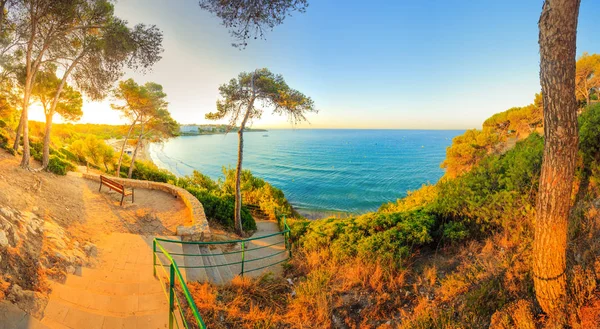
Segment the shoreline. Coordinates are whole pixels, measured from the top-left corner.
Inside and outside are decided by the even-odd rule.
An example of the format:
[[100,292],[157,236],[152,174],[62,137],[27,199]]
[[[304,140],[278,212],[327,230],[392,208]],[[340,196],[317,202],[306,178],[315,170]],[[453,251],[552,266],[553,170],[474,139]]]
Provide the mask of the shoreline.
[[334,217],[335,218],[345,218],[356,215],[355,213],[346,212],[342,211],[334,210],[310,209],[302,208],[298,208],[294,207],[294,205],[290,203],[295,211],[302,216],[309,220],[315,220]]

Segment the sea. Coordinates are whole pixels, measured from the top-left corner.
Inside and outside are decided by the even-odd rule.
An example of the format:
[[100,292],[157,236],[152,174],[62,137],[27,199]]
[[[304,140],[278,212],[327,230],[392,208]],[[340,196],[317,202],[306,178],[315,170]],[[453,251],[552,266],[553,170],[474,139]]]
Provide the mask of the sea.
[[[428,183],[435,184],[445,173],[440,166],[454,137],[465,132],[461,130],[365,130],[343,129],[282,129],[263,132],[245,132],[244,137],[244,150],[243,167],[283,191],[286,197],[297,210],[308,215],[332,213],[357,214],[377,210],[383,203],[404,197],[406,193]],[[195,169],[215,179],[223,178],[222,168],[236,166],[238,138],[237,133],[176,137],[159,144],[150,145],[149,150],[152,161],[160,167],[180,176],[190,175]]]

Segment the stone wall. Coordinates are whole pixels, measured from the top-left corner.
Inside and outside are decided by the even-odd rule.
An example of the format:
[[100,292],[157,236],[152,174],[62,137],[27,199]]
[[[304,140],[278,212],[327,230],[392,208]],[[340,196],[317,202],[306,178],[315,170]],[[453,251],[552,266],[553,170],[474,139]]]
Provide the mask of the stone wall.
[[[202,205],[198,199],[184,189],[167,183],[121,178],[106,176],[108,178],[122,184],[127,187],[148,189],[153,190],[159,190],[170,194],[181,199],[189,210],[192,221],[192,226],[181,226],[177,227],[177,235],[182,237],[183,240],[190,241],[202,241],[211,239],[211,233],[207,219]],[[81,172],[83,178],[95,181],[99,183],[100,179],[98,174]]]

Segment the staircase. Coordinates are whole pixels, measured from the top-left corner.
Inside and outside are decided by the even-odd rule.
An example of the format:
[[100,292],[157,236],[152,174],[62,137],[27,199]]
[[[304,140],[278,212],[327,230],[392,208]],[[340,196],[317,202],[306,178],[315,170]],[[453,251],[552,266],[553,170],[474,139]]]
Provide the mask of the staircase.
[[[160,243],[170,251],[180,246],[183,256],[173,256],[188,281],[209,282],[220,285],[230,282],[234,277],[242,273],[242,243],[200,244],[185,244],[165,242]],[[244,243],[243,264],[243,270],[244,276],[257,277],[269,272],[279,275],[282,271],[282,267],[277,265],[287,259],[289,255],[285,247],[285,241],[283,235],[275,235],[270,237],[253,240]],[[258,231],[249,239],[280,233],[277,224],[271,221],[257,221]],[[163,255],[157,254],[160,264],[170,264]]]
[[[64,283],[52,283],[52,292],[40,323],[30,328],[73,329],[109,329],[132,328],[157,329],[169,328],[169,310],[168,289],[165,291],[157,276],[168,284],[168,274],[170,262],[165,254],[153,252],[154,237],[147,237],[131,234],[113,233],[98,248],[101,252],[98,258],[99,264],[93,268],[81,268],[77,273],[69,275]],[[211,282],[217,284],[225,284],[243,272],[245,276],[257,277],[267,272],[282,273],[282,268],[278,264],[288,259],[289,254],[276,222],[259,221],[255,240],[234,243],[225,241],[214,244],[182,244],[178,237],[163,237],[174,242],[159,242],[179,267],[184,281]],[[181,318],[176,314],[177,322],[181,322]],[[157,277],[152,272],[156,267]],[[153,266],[155,257],[157,266]]]
[[152,238],[129,234],[113,233],[101,249],[100,262],[95,268],[82,268],[80,272],[68,276],[65,283],[52,283],[52,292],[41,323],[49,328],[61,329],[66,328],[106,329],[131,328],[146,328],[150,329],[167,328],[169,315],[168,302],[158,280],[153,277]]

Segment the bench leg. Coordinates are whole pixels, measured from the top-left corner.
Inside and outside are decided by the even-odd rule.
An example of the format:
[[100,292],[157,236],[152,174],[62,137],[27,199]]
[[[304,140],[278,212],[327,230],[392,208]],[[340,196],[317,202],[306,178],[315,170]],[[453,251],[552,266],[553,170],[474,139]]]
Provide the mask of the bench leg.
[[123,202],[125,194],[123,192],[121,201],[120,204],[121,207],[123,204]]
[[101,191],[102,183],[103,182],[100,183],[99,192]]
[[134,203],[134,191],[136,190],[132,189],[132,203]]

